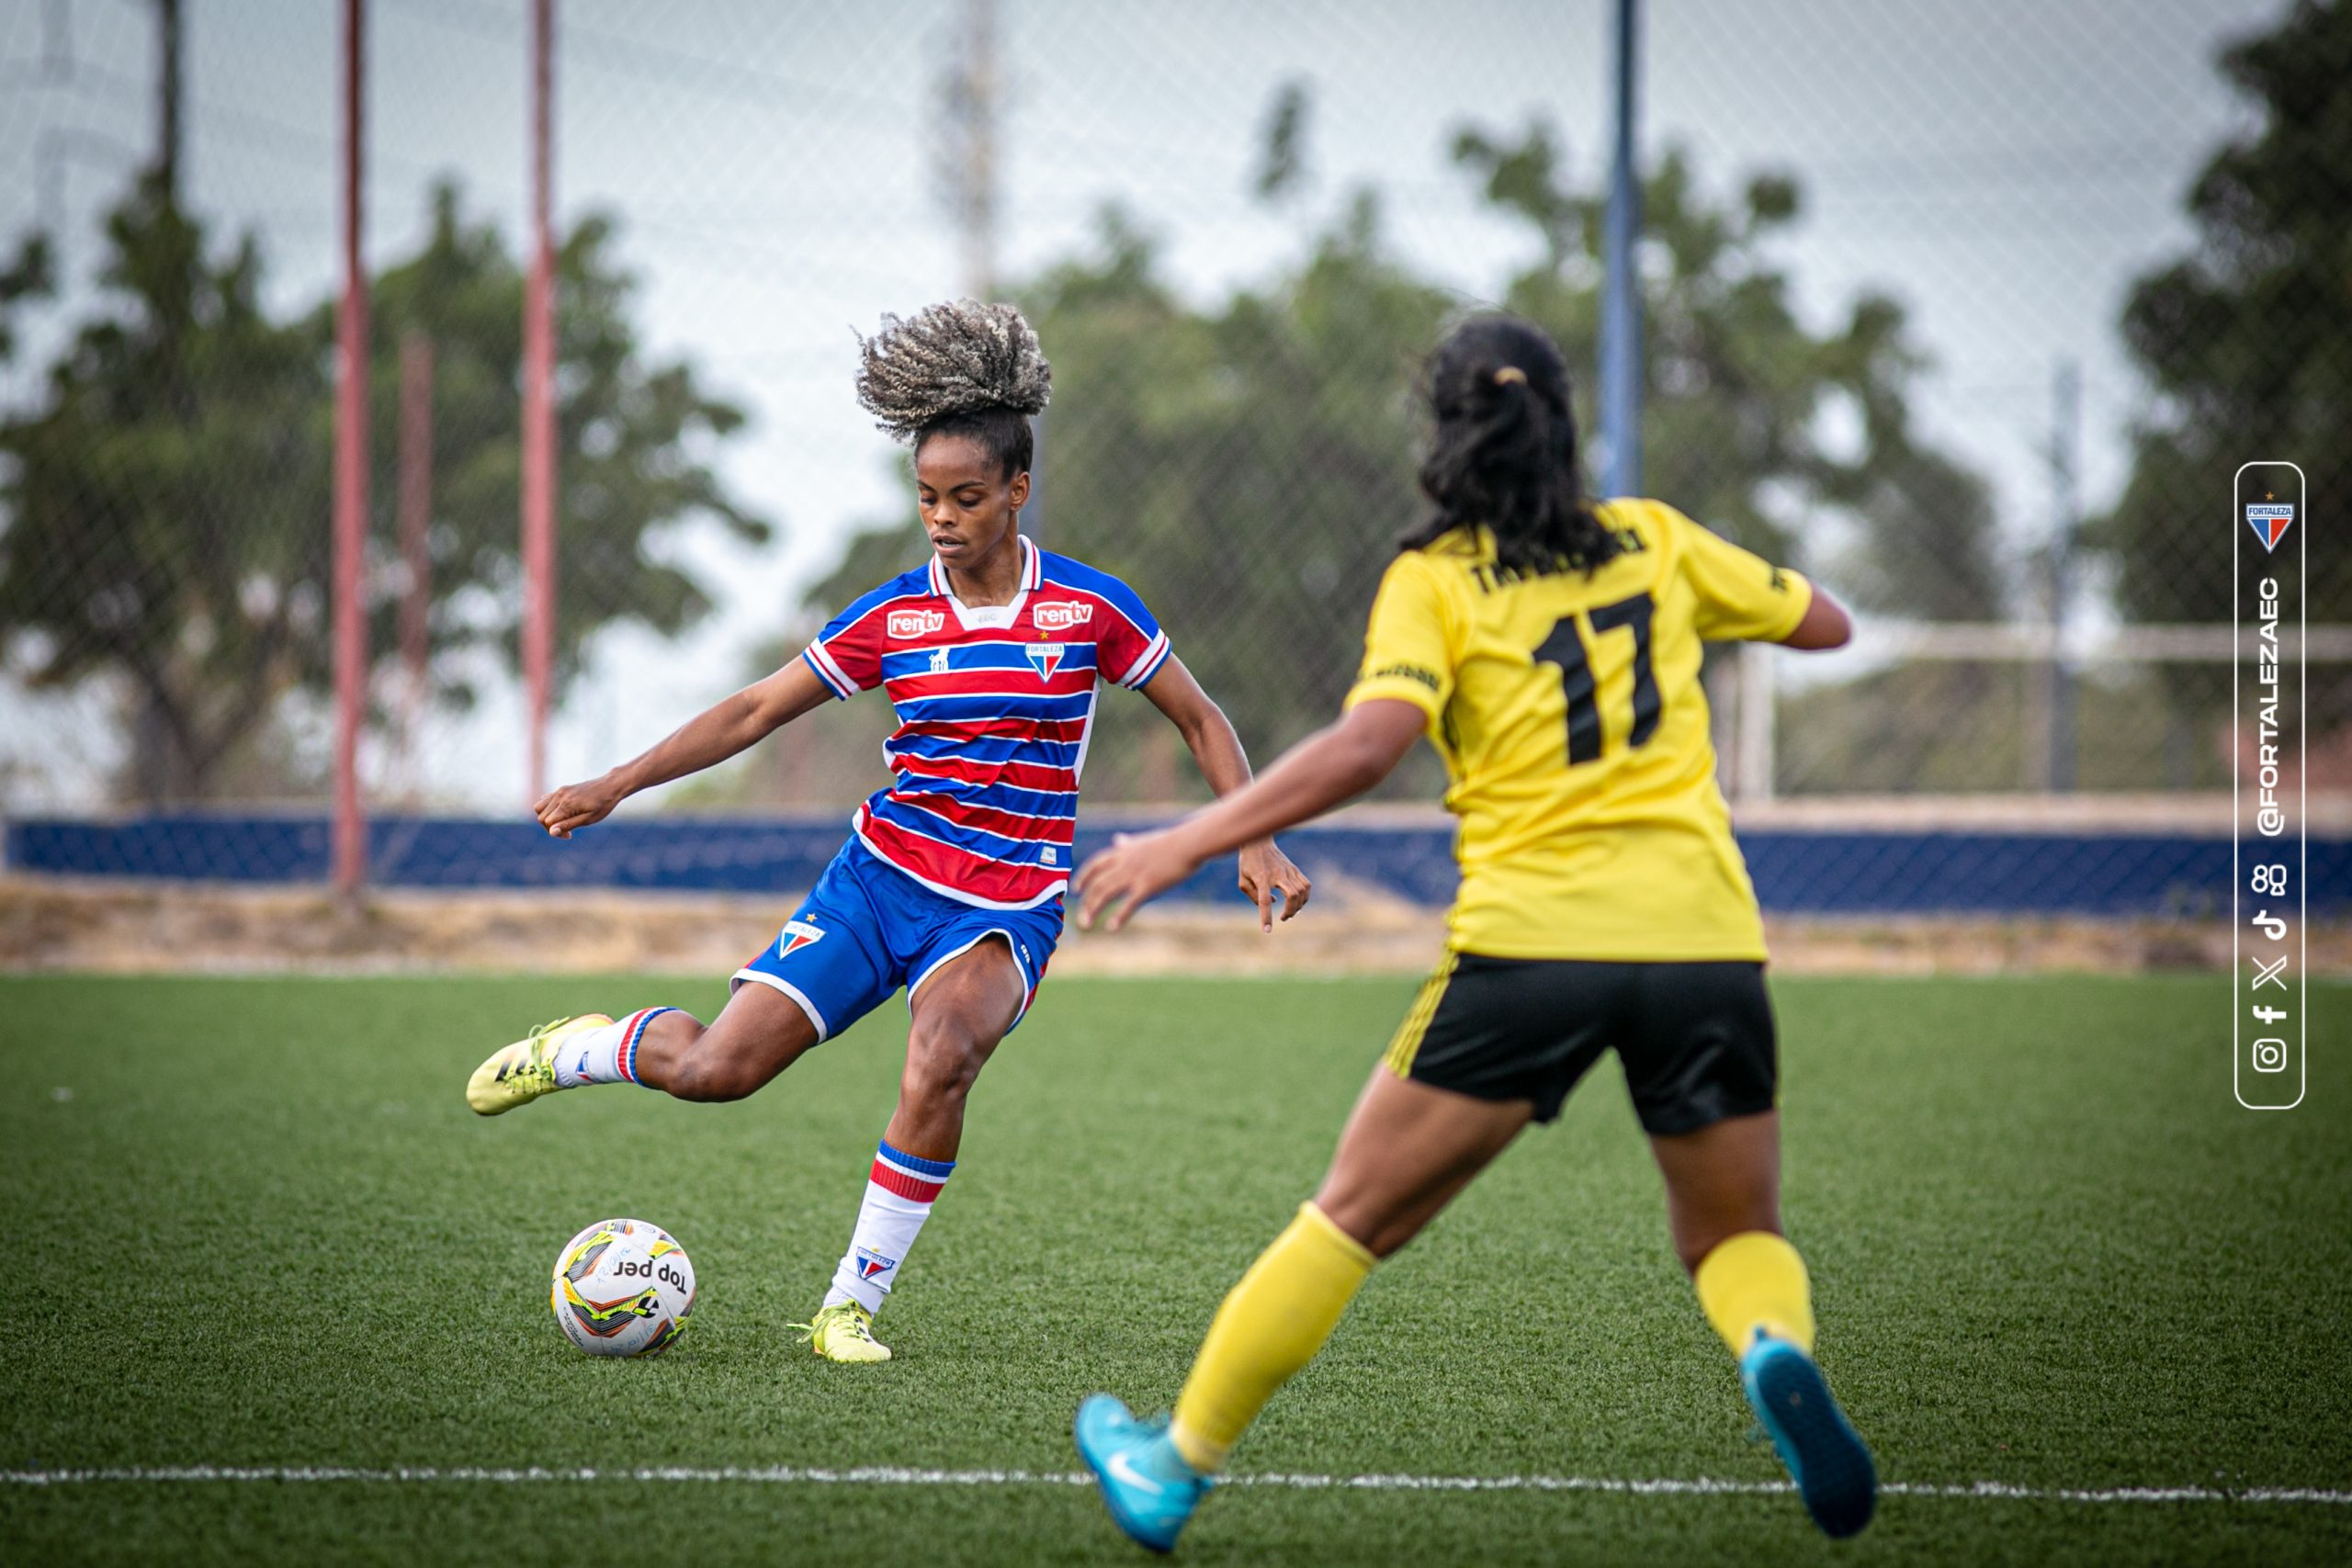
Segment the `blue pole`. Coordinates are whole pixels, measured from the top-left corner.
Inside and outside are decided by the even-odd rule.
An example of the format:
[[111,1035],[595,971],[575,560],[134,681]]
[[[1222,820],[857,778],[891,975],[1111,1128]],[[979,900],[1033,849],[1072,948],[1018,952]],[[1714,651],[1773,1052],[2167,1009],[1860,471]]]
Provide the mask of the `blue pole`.
[[1634,153],[1637,108],[1638,0],[1616,0],[1615,84],[1612,173],[1604,224],[1604,290],[1600,325],[1600,427],[1605,467],[1604,491],[1609,496],[1638,496],[1642,490],[1640,294],[1634,251],[1640,226],[1640,192]]

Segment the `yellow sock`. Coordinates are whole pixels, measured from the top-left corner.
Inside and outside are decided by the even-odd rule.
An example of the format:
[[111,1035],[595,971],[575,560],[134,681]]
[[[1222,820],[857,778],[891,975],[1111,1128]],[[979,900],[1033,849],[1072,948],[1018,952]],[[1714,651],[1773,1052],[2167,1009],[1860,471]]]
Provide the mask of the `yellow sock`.
[[1737,1357],[1747,1349],[1758,1327],[1811,1353],[1815,1339],[1807,1271],[1800,1254],[1781,1235],[1753,1230],[1736,1235],[1708,1252],[1693,1275],[1697,1295],[1711,1324]]
[[1376,1259],[1310,1201],[1229,1292],[1214,1320],[1175,1407],[1170,1436],[1186,1461],[1205,1474],[1221,1467],[1233,1445],[1275,1392],[1318,1352]]

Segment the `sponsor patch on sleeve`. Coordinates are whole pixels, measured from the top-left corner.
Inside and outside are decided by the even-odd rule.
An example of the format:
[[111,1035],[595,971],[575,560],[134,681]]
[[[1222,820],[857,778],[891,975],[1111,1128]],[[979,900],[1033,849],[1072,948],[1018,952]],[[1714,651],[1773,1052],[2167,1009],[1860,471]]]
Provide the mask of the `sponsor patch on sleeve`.
[[1442,689],[1442,678],[1435,672],[1419,666],[1407,662],[1396,662],[1369,672],[1363,679],[1372,680],[1394,677],[1410,680],[1425,686],[1433,693]]

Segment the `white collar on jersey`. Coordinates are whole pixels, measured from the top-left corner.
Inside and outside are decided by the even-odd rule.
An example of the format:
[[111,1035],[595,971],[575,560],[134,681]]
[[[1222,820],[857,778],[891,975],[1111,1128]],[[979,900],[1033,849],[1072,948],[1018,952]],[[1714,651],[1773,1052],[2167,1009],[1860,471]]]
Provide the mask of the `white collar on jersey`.
[[967,606],[952,592],[945,570],[934,553],[928,565],[931,592],[945,599],[964,629],[1001,629],[1014,624],[1029,592],[1042,584],[1042,554],[1026,536],[1017,536],[1023,558],[1021,584],[1013,599],[1003,606]]

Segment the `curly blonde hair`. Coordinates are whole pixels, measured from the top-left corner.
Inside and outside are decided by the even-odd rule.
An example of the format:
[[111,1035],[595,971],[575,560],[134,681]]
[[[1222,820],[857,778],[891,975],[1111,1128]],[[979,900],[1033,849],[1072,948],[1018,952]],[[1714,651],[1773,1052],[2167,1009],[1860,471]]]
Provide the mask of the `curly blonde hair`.
[[872,336],[859,335],[863,358],[855,385],[859,402],[896,441],[917,443],[947,422],[1000,410],[1024,418],[1043,411],[1050,398],[1051,372],[1034,331],[1015,306],[961,299],[930,305],[910,317],[884,314],[881,330]]

